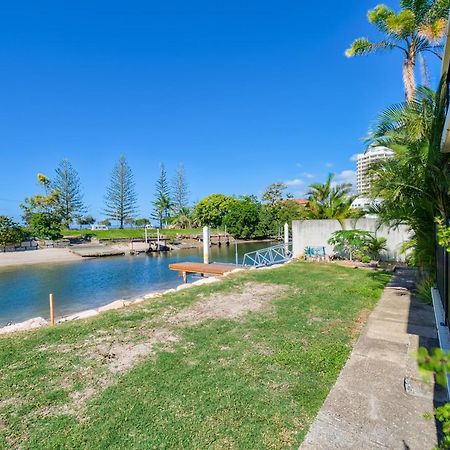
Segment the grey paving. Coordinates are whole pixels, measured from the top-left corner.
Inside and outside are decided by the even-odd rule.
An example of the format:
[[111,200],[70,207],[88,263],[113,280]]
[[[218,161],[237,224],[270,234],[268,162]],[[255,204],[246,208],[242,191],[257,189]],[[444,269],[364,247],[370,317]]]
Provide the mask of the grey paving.
[[447,399],[445,390],[437,386],[423,383],[413,355],[420,345],[430,348],[438,346],[433,312],[431,306],[426,305],[411,294],[411,290],[414,286],[414,272],[407,269],[399,269],[377,304],[338,379],[317,416],[300,448],[304,450],[341,449],[400,449],[423,450],[433,448],[437,443],[437,430],[435,422],[423,418],[424,414]]

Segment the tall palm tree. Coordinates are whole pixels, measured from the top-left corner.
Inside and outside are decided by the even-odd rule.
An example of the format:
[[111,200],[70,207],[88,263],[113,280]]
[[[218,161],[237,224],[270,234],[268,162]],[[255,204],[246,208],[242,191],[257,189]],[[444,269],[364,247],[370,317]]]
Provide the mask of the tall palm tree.
[[380,145],[391,146],[396,144],[401,145],[415,145],[425,141],[429,138],[432,129],[437,97],[435,91],[427,87],[421,86],[417,89],[411,101],[395,104],[385,109],[379,116],[369,135],[366,140],[371,145]]
[[329,174],[324,183],[313,183],[309,186],[308,199],[308,217],[316,219],[337,219],[343,226],[343,220],[347,218],[359,216],[357,211],[352,211],[351,206],[357,195],[351,194],[351,184],[347,183],[333,184],[334,174]]
[[[447,98],[447,87],[445,82],[441,81],[440,86],[434,97],[434,104],[431,124],[427,127],[427,131],[423,138],[413,142],[404,141],[403,146],[396,148],[396,157],[378,162],[370,169],[375,176],[372,185],[372,196],[384,200],[378,205],[377,212],[382,223],[393,225],[402,223],[407,225],[412,229],[416,261],[423,267],[431,269],[434,263],[434,231],[436,218],[446,219],[450,214],[450,159],[449,154],[440,152],[440,142],[444,124]],[[415,129],[414,124],[410,123],[400,134],[407,135],[407,128]],[[397,135],[398,143],[402,143]],[[423,128],[421,124],[418,128]]]
[[384,38],[374,43],[364,37],[356,39],[346,52],[346,56],[350,57],[370,54],[380,51],[397,49],[403,53],[403,79],[407,101],[413,98],[416,87],[414,71],[417,59],[421,54],[422,58],[426,53],[430,53],[440,58],[441,41],[445,34],[450,5],[450,0],[400,0],[401,10],[397,13],[385,5],[379,5],[368,12],[368,20],[380,32],[384,34]]

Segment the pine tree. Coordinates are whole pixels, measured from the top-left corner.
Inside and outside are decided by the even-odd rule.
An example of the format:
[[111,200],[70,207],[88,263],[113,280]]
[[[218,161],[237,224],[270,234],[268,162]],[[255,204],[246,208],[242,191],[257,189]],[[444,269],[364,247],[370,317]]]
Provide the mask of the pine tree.
[[189,192],[185,174],[184,166],[181,164],[178,168],[172,183],[173,209],[175,214],[178,215],[188,207],[188,198]]
[[135,185],[133,175],[131,169],[127,163],[125,157],[121,155],[112,172],[110,182],[106,192],[104,213],[107,218],[118,221],[120,225],[120,229],[123,229],[123,227],[125,220],[131,218],[137,211],[136,205],[137,197],[135,190]]
[[58,193],[57,207],[58,211],[61,216],[63,224],[69,229],[71,223],[80,215],[86,211],[83,202],[83,195],[80,180],[78,173],[71,164],[68,159],[64,159],[59,164],[55,171],[55,177],[51,185],[52,189]]
[[170,216],[170,212],[173,206],[170,194],[169,183],[168,185],[167,175],[164,164],[161,162],[160,169],[160,174],[156,183],[155,188],[155,194],[153,204],[154,210],[151,218],[158,220],[160,229],[163,225],[163,221],[167,222]]

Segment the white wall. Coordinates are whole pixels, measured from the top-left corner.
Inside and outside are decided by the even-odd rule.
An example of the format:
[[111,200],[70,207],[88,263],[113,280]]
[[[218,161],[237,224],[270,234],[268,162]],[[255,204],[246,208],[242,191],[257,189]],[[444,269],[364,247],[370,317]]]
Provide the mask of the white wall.
[[[293,251],[294,257],[299,257],[303,255],[305,247],[311,246],[315,247],[320,246],[325,246],[328,255],[333,254],[333,248],[327,243],[333,232],[343,229],[337,220],[300,220],[292,222],[292,229]],[[388,250],[381,256],[384,259],[404,260],[405,255],[400,252],[402,244],[410,239],[411,233],[408,227],[401,225],[395,228],[391,228],[384,226],[378,227],[378,222],[376,218],[362,218],[360,219],[348,219],[344,220],[344,229],[348,230],[353,229],[358,229],[372,232],[378,237],[385,237],[387,241],[386,244]]]

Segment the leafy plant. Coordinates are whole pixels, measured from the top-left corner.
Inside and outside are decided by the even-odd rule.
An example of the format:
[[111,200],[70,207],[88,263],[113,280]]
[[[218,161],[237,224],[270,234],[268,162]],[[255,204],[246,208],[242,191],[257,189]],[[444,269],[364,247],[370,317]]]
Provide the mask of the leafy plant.
[[4,215],[0,215],[0,247],[6,247],[4,246],[20,243],[24,236],[24,233],[22,228],[10,218]]
[[[419,368],[425,379],[429,379],[433,375],[437,383],[444,387],[447,387],[447,375],[450,370],[450,360],[448,354],[439,348],[434,348],[430,354],[425,347],[419,347],[417,355],[417,360]],[[434,409],[432,414],[426,416],[427,418],[434,417],[442,424],[442,430],[443,436],[437,448],[440,449],[450,449],[450,403],[445,403],[445,404]]]
[[355,230],[341,230],[334,232],[328,241],[329,245],[333,245],[335,251],[342,254],[351,260],[355,259],[364,262],[370,262],[371,259],[377,259],[379,256],[381,251],[386,249],[386,238],[378,238],[370,232],[361,230],[353,229]]
[[357,210],[352,210],[351,206],[353,202],[358,196],[351,193],[352,187],[349,183],[334,184],[333,181],[335,175],[330,173],[324,183],[313,183],[309,186],[310,190],[308,194],[308,217],[315,219],[337,219],[342,225],[343,219],[361,216],[361,211]]

